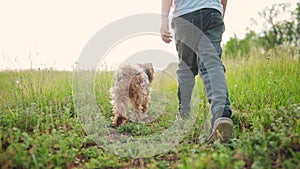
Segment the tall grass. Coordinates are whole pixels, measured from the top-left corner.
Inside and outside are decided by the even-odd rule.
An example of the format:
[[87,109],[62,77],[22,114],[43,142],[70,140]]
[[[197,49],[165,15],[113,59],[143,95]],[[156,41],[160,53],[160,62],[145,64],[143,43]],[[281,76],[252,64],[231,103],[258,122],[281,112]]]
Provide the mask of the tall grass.
[[[227,69],[226,73],[233,112],[234,130],[234,138],[228,144],[221,144],[217,142],[213,145],[200,142],[198,137],[202,131],[201,124],[205,113],[210,113],[201,80],[197,76],[197,109],[199,115],[192,131],[190,131],[182,142],[167,153],[144,159],[132,159],[115,156],[93,142],[85,133],[76,117],[72,97],[72,82],[73,76],[71,72],[60,72],[44,70],[37,71],[33,70],[15,72],[11,71],[0,72],[0,168],[130,168],[137,167],[160,168],[300,168],[300,96],[299,57],[291,56],[289,52],[282,49],[271,51],[265,54],[253,53],[248,57],[244,57],[233,59],[225,56],[224,63]],[[159,108],[161,113],[153,122],[144,124],[130,122],[123,126],[118,128],[119,132],[137,137],[159,134],[166,129],[174,122],[177,109],[177,87],[176,80],[167,74],[158,73],[153,84],[152,99],[158,98],[150,103],[153,110]],[[97,104],[108,122],[113,116],[110,103],[109,89],[112,85],[113,72],[103,72],[95,75],[95,89]]]

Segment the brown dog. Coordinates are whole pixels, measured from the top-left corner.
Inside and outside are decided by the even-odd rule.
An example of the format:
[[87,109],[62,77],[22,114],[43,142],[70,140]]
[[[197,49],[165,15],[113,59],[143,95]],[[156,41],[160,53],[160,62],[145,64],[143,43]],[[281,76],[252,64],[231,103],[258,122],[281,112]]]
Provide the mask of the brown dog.
[[130,102],[131,107],[131,111],[134,113],[136,118],[142,120],[149,116],[145,115],[148,110],[148,104],[150,100],[150,85],[153,79],[154,75],[154,71],[153,67],[151,63],[147,63],[145,64],[129,64],[121,65],[116,74],[114,81],[114,85],[111,89],[111,94],[112,100],[111,102],[113,106],[113,111],[115,115],[112,124],[114,126],[124,125],[128,120],[126,110]]

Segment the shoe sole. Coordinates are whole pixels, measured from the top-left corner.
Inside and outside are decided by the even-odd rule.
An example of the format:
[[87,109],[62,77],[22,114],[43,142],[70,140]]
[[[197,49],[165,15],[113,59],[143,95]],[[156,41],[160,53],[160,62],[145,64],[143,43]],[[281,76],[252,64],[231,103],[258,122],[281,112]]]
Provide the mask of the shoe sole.
[[233,124],[232,120],[230,118],[224,117],[220,117],[222,118],[218,118],[214,123],[212,131],[210,135],[207,140],[210,144],[211,143],[217,140],[220,140],[221,143],[227,142],[231,137],[232,139]]

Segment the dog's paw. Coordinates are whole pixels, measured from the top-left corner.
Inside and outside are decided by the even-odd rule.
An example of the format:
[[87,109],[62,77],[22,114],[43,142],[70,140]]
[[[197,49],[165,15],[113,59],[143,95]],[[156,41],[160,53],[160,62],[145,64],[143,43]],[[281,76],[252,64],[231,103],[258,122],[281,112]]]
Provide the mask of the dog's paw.
[[121,126],[125,124],[127,124],[125,123],[129,120],[127,118],[120,115],[116,115],[113,120],[112,122],[112,126],[117,127],[117,126]]

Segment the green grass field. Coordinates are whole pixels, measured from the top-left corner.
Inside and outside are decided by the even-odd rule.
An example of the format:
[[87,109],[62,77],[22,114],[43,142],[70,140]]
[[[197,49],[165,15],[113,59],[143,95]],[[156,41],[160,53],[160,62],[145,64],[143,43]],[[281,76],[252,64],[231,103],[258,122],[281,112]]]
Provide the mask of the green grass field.
[[[73,73],[69,72],[59,72],[47,70],[10,71],[0,72],[0,168],[137,168],[141,167],[152,168],[263,168],[300,168],[300,73],[299,58],[291,57],[288,52],[280,52],[272,51],[266,55],[260,55],[232,60],[224,58],[227,70],[226,74],[228,82],[231,103],[234,111],[233,117],[234,125],[234,137],[229,143],[221,144],[217,142],[214,144],[200,143],[199,136],[203,114],[207,114],[209,110],[201,81],[197,76],[198,97],[197,110],[199,114],[192,129],[177,146],[166,153],[149,158],[134,159],[123,157],[119,157],[109,152],[100,145],[95,144],[93,140],[86,134],[78,120],[73,101],[72,91]],[[159,134],[170,126],[175,118],[174,114],[177,110],[176,81],[158,76],[153,85],[154,98],[160,98],[155,102],[166,101],[163,105],[152,103],[152,109],[158,109],[162,108],[163,114],[154,114],[157,119],[151,123],[141,124],[129,123],[118,128],[119,132],[135,137]],[[109,95],[108,90],[112,84],[111,73],[103,73],[96,76],[95,85],[97,103],[106,120],[110,121],[113,116],[109,102]]]

